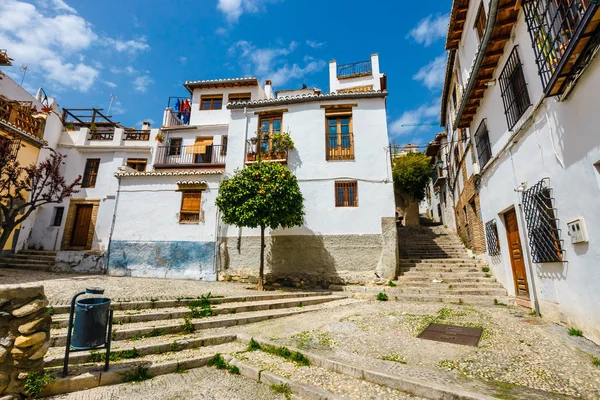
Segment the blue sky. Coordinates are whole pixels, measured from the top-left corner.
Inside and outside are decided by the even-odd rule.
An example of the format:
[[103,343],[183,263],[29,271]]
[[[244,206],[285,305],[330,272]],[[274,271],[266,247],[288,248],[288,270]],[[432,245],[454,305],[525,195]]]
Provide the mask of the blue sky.
[[[111,94],[116,96],[111,112],[113,119],[127,126],[140,125],[142,120],[152,120],[154,128],[159,125],[169,96],[186,96],[182,83],[189,80],[250,76],[273,80],[275,90],[301,87],[303,83],[328,91],[328,61],[334,59],[341,63],[365,60],[373,53],[379,53],[382,72],[388,74],[388,120],[391,140],[400,143],[427,143],[439,130],[439,99],[443,82],[446,54],[443,47],[451,1],[434,0],[429,2],[377,1],[370,3],[354,0],[339,1],[325,0],[100,0],[0,0],[0,48],[5,48],[14,60],[13,67],[2,68],[19,83],[22,77],[21,66],[28,67],[23,86],[33,94],[41,85],[63,108],[108,108]],[[434,124],[415,127],[401,127],[402,124]]]

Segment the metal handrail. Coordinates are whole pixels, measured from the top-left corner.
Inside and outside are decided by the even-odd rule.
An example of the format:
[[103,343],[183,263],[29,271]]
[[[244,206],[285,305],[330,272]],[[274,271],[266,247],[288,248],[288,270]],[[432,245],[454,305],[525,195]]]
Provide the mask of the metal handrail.
[[337,67],[337,78],[347,78],[364,76],[372,74],[372,65],[371,60],[362,61],[348,64],[338,65]]

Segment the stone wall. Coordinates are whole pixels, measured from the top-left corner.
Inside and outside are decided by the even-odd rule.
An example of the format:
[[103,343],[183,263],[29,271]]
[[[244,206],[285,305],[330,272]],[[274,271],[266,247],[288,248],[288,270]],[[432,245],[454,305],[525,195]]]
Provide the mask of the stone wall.
[[[305,235],[265,236],[265,275],[267,283],[298,287],[321,287],[326,288],[331,284],[362,284],[393,279],[396,273],[398,260],[397,249],[397,232],[394,218],[382,218],[382,235]],[[219,280],[227,280],[256,282],[260,263],[260,236],[244,236],[240,238],[224,238],[220,248]]]
[[50,346],[50,333],[51,317],[46,312],[47,300],[44,294],[44,286],[10,285],[0,286],[0,395],[5,396],[1,399],[20,398],[21,394],[25,395],[24,385],[27,374],[43,370],[43,358]]
[[61,272],[72,272],[86,274],[101,274],[106,273],[106,253],[101,251],[59,251],[56,256],[54,266],[52,267],[52,271]]

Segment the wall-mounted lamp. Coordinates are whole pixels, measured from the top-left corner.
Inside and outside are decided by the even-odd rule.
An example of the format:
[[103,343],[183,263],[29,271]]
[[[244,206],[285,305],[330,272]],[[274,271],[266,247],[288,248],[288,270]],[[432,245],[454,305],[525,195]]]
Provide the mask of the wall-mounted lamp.
[[441,170],[448,170],[448,167],[445,167],[444,169],[444,164],[443,159],[442,161],[441,159],[437,161],[437,168],[439,168]]

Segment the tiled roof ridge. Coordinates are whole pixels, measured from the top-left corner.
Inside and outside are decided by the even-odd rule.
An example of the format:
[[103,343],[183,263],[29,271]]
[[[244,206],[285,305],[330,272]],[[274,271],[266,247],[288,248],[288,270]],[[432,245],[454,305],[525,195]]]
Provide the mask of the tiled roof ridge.
[[332,92],[324,94],[323,93],[317,94],[301,94],[290,96],[286,96],[270,99],[261,99],[257,100],[228,103],[228,106],[254,105],[271,104],[283,103],[296,100],[307,99],[332,99],[349,97],[350,98],[358,96],[371,97],[376,97],[379,95],[388,95],[388,90],[374,90],[372,91],[353,91],[341,93],[337,92]]
[[132,177],[155,176],[184,176],[207,175],[216,175],[223,174],[224,170],[196,170],[192,171],[188,170],[184,171],[129,171],[124,168],[114,173],[115,177]]
[[256,76],[250,76],[248,77],[227,78],[215,79],[202,80],[190,81],[186,81],[185,83],[186,85],[191,84],[218,83],[222,83],[231,82],[241,81],[258,80]]

